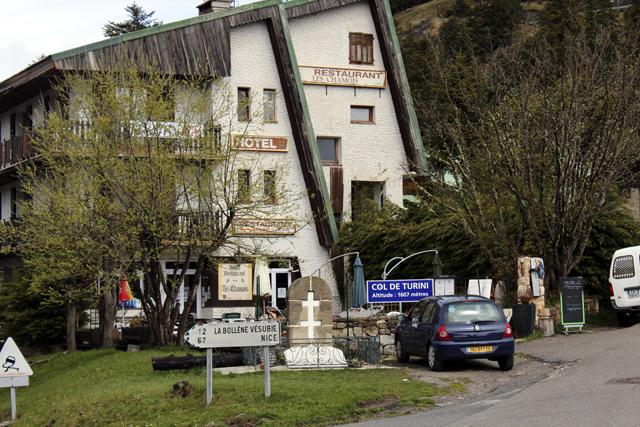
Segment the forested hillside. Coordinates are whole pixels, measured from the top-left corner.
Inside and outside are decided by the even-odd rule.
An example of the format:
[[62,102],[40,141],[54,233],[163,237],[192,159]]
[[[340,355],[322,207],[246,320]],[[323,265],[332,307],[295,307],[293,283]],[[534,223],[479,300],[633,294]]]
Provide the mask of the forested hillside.
[[[494,9],[501,6],[487,1],[461,0],[433,0],[429,1],[419,0],[391,0],[391,7],[398,27],[412,27],[418,37],[437,34],[441,25],[450,20],[463,19],[470,19],[476,17],[482,9],[487,7]],[[537,22],[542,11],[551,2],[544,0],[516,2],[511,3],[522,8],[523,17],[522,24],[531,25]],[[584,7],[594,9],[600,9],[604,4],[605,8],[624,8],[632,5],[632,0],[617,0],[604,2],[592,1],[589,5],[586,1],[582,5],[578,2],[562,2],[556,6],[564,5],[575,10]],[[498,13],[496,19],[502,19]]]
[[[402,52],[427,157],[427,166],[418,182],[417,204],[404,211],[370,211],[364,222],[347,224],[341,231],[341,242],[346,248],[367,253],[383,248],[385,253],[377,259],[362,260],[374,270],[382,268],[389,254],[405,256],[424,249],[441,250],[444,274],[475,275],[505,282],[511,291],[515,289],[517,259],[522,255],[543,257],[545,264],[547,292],[557,292],[558,277],[584,275],[587,294],[608,298],[608,265],[616,248],[640,244],[640,228],[627,208],[630,189],[638,187],[640,156],[640,8],[638,0],[624,8],[608,0],[552,0],[543,3],[512,0],[435,0],[403,10],[407,4],[393,3]],[[398,273],[412,278],[419,272],[406,269]]]

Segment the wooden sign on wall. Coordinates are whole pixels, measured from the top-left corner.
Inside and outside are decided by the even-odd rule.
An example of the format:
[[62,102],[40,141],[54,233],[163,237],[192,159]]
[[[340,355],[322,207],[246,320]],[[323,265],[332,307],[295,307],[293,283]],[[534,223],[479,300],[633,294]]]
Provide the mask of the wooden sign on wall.
[[221,264],[218,269],[219,278],[218,295],[219,300],[252,300],[252,264],[229,264]]

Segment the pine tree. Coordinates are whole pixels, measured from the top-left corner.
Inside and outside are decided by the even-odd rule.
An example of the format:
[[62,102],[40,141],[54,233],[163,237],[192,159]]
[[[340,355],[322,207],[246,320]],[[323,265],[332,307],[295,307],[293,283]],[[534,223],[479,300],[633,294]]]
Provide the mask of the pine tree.
[[482,54],[494,51],[499,47],[507,44],[517,26],[523,22],[524,18],[524,14],[522,6],[520,2],[516,0],[492,0],[491,2],[476,8],[476,16],[470,20],[470,33],[474,35],[474,42],[476,53]]
[[162,20],[158,22],[155,18],[152,18],[155,12],[146,13],[145,10],[134,1],[131,5],[128,6],[124,9],[129,13],[130,18],[124,22],[116,23],[110,20],[103,28],[105,37],[114,37],[119,35],[136,31],[162,24]]

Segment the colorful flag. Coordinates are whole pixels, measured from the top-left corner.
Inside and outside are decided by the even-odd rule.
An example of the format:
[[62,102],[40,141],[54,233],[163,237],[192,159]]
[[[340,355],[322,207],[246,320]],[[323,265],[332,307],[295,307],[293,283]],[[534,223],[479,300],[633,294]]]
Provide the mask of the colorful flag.
[[129,301],[133,299],[133,296],[125,276],[123,271],[120,277],[120,286],[118,302],[125,302]]

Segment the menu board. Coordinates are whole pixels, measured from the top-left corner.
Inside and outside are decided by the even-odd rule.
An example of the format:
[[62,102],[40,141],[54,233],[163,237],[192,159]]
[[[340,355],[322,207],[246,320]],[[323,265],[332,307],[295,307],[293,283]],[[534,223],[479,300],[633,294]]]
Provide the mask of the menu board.
[[455,276],[451,275],[452,276],[434,276],[435,287],[435,291],[434,295],[438,296],[443,295],[455,295]]
[[490,299],[491,294],[492,284],[492,279],[482,279],[478,280],[474,279],[470,279],[468,283],[468,289],[467,293],[470,295],[479,295]]
[[584,306],[584,286],[582,277],[560,277],[560,289],[561,311],[562,325],[584,325],[585,321]]

